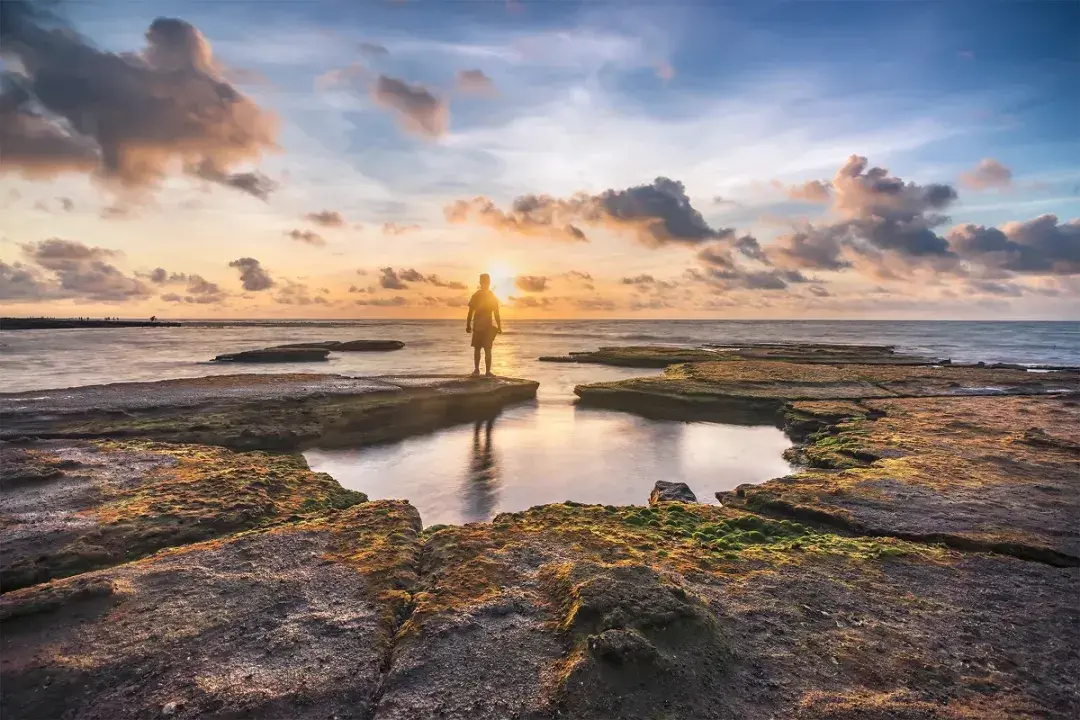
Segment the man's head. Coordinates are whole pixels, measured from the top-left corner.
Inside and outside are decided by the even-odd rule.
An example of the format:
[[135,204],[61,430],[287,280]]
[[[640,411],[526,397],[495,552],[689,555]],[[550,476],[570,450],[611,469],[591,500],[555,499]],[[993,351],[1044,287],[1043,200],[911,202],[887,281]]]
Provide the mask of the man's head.
[[479,281],[481,289],[489,289],[491,282],[490,274],[484,273],[479,276]]

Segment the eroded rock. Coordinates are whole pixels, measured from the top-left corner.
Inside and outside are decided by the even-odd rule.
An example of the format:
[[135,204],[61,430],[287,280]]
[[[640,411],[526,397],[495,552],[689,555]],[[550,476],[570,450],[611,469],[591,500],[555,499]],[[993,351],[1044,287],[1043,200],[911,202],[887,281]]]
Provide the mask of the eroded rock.
[[326,349],[303,346],[304,347],[280,347],[245,351],[220,355],[214,358],[214,362],[261,363],[316,362],[327,360],[330,351]]
[[654,505],[663,502],[680,502],[693,503],[697,502],[696,496],[686,483],[678,482],[657,481],[649,497],[649,505]]

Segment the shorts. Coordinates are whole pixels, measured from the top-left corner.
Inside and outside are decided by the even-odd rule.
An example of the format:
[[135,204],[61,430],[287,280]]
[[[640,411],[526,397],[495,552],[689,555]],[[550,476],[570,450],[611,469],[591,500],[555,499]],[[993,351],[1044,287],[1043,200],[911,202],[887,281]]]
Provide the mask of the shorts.
[[496,328],[493,326],[483,329],[473,328],[471,346],[475,348],[488,348],[492,346],[497,333]]

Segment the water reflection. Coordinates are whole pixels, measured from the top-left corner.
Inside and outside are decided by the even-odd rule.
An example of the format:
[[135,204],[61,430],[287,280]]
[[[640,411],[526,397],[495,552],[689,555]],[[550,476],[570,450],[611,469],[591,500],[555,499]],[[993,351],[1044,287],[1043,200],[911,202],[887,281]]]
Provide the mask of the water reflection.
[[606,504],[644,504],[656,480],[686,481],[702,501],[711,501],[715,492],[788,474],[790,468],[781,455],[791,442],[776,428],[649,420],[635,415],[573,406],[568,398],[513,407],[494,418],[447,429],[391,445],[352,450],[314,450],[304,453],[313,469],[331,474],[346,487],[366,492],[371,498],[406,498],[420,510],[424,525],[488,520],[499,512],[524,510],[534,505],[568,500]]
[[492,445],[492,434],[495,418],[475,422],[473,430],[472,451],[462,493],[464,500],[463,517],[466,522],[485,520],[493,516],[499,497],[499,477],[498,460]]

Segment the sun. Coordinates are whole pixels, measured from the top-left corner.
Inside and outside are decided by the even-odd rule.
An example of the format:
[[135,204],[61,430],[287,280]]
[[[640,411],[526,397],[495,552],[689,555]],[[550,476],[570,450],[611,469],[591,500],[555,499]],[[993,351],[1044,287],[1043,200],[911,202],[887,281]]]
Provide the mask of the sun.
[[516,275],[512,267],[504,261],[499,260],[491,263],[486,271],[491,277],[492,289],[500,300],[505,300],[508,294],[512,291]]

